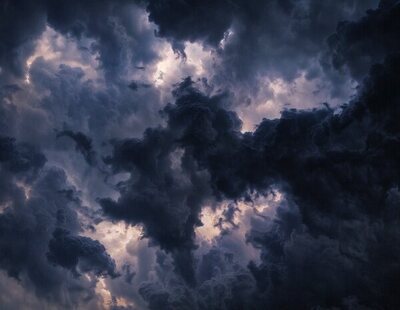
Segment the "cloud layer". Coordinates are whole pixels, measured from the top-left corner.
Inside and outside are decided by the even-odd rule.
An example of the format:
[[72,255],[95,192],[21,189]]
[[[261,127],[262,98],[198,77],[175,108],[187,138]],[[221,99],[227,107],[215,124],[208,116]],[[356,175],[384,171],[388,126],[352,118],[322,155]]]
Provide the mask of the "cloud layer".
[[400,5],[398,1],[238,1],[35,1],[6,1],[0,5],[0,303],[2,309],[358,309],[398,309],[399,260],[400,153],[399,30]]

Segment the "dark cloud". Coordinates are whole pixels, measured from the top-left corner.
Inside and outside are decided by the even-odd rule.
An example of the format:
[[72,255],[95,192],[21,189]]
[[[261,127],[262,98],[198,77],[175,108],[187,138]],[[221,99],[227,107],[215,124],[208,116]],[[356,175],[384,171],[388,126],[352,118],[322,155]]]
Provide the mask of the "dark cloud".
[[254,294],[255,290],[255,283],[251,273],[234,259],[234,254],[224,251],[218,248],[213,248],[197,258],[198,264],[196,271],[198,283],[195,288],[189,289],[186,284],[179,279],[170,274],[171,266],[171,262],[159,253],[157,271],[159,278],[159,282],[144,282],[139,289],[140,294],[148,304],[149,309],[159,309],[160,307],[164,309],[255,309],[257,296]]
[[84,134],[81,132],[74,132],[70,130],[64,130],[58,133],[57,132],[57,137],[63,137],[63,136],[71,138],[75,143],[76,145],[76,150],[82,153],[86,161],[89,165],[94,165],[96,162],[96,154],[92,146],[92,140]]
[[[133,131],[142,132],[150,124],[154,124],[159,117],[157,112],[160,107],[159,92],[144,82],[140,83],[141,90],[132,95],[132,90],[127,86],[130,81],[113,84],[106,84],[102,87],[98,87],[94,81],[85,77],[85,73],[80,67],[72,67],[64,64],[54,67],[51,62],[38,58],[31,64],[30,75],[35,91],[45,94],[38,103],[48,116],[46,121],[51,122],[48,126],[55,128],[66,128],[75,132],[83,132],[93,140],[93,144]],[[143,105],[143,101],[150,101]],[[131,115],[138,115],[132,119]]]
[[[0,7],[0,185],[0,308],[30,308],[141,309],[399,309],[400,252],[399,245],[400,197],[400,114],[398,21],[399,1],[336,1],[189,1],[35,1],[3,1]],[[263,119],[253,132],[242,133],[242,119],[229,109],[255,105],[246,97],[266,99],[271,87],[263,85],[280,78],[288,85],[301,75],[316,84],[317,90],[331,92],[331,98],[346,98],[344,89],[352,79],[358,81],[358,94],[338,109],[331,101],[312,110],[285,109],[277,119]],[[150,80],[171,64],[162,37],[167,39],[176,53],[187,60],[172,71],[202,72],[204,79],[187,78],[176,84],[169,98],[169,77],[162,86]],[[116,220],[142,228],[144,240],[128,239],[112,243]],[[38,57],[28,64],[40,36],[53,52],[52,57]],[[273,194],[284,197],[267,203],[270,207],[259,211],[254,198]],[[220,234],[211,240],[202,240],[199,230],[204,223]],[[197,44],[185,51],[186,42],[198,42],[213,59],[212,65],[200,57]],[[220,216],[213,223],[201,222],[206,210],[215,210]],[[110,291],[110,300],[103,300],[98,288]],[[77,153],[66,143],[72,139]],[[167,97],[171,102],[158,111]],[[147,24],[146,8],[153,25]],[[22,295],[35,299],[28,304]]]
[[85,38],[93,38],[97,42],[90,47],[91,53],[99,52],[101,65],[110,77],[116,77],[115,74],[122,74],[128,68],[127,64],[138,65],[146,64],[158,57],[152,45],[153,41],[153,34],[141,27],[142,20],[139,15],[141,11],[133,1],[121,1],[115,2],[107,0],[94,2],[88,1],[77,1],[61,2],[49,0],[42,0],[34,2],[22,0],[15,1],[3,1],[0,7],[1,26],[0,64],[2,76],[11,74],[18,77],[22,77],[26,70],[26,61],[33,52],[35,47],[35,41],[44,32],[47,24],[59,32],[80,39]]
[[97,276],[104,275],[116,276],[115,269],[115,263],[107,253],[103,245],[97,241],[87,237],[75,236],[71,235],[68,231],[61,229],[56,229],[53,234],[53,238],[49,241],[49,251],[47,256],[50,261],[65,268],[70,269],[74,274],[79,275],[78,267],[83,272],[93,271]]
[[[397,262],[400,254],[393,246],[400,235],[397,228],[399,212],[393,210],[393,204],[398,204],[399,169],[398,165],[399,149],[398,102],[400,95],[394,86],[397,82],[396,74],[400,68],[400,57],[388,57],[384,65],[374,65],[357,99],[337,115],[330,109],[307,111],[287,110],[276,120],[264,120],[254,133],[240,134],[241,123],[235,114],[224,109],[224,95],[207,97],[194,88],[194,83],[188,78],[175,89],[176,102],[166,107],[164,111],[168,118],[167,127],[148,130],[142,140],[123,141],[114,146],[114,154],[108,161],[116,171],[131,171],[132,177],[121,189],[121,197],[116,203],[106,199],[101,202],[104,212],[114,218],[144,224],[146,234],[167,250],[182,249],[182,245],[193,243],[193,230],[199,223],[190,217],[172,217],[173,213],[182,215],[192,209],[185,196],[175,194],[174,174],[167,156],[179,147],[184,153],[181,167],[189,159],[196,174],[203,170],[208,171],[210,184],[216,198],[240,199],[253,191],[264,192],[271,186],[278,184],[292,202],[286,207],[279,208],[269,230],[259,233],[255,229],[249,236],[251,242],[263,250],[261,266],[251,265],[259,288],[263,289],[264,303],[274,308],[339,307],[353,299],[361,305],[380,305],[392,309],[398,307],[393,288],[399,269]],[[165,302],[166,295],[158,293],[149,299],[153,302]],[[190,264],[175,257],[175,265]],[[163,227],[163,232],[170,231],[166,236],[156,230]],[[196,219],[198,210],[191,214]],[[382,243],[384,236],[390,241]]]
[[46,1],[47,16],[49,24],[61,33],[68,34],[77,38],[87,37],[96,39],[96,43],[91,46],[93,53],[99,51],[101,64],[109,77],[118,80],[118,75],[127,74],[126,70],[131,65],[139,65],[146,64],[157,58],[157,54],[153,47],[153,33],[145,30],[141,23],[143,20],[140,15],[142,11],[131,1],[121,1],[115,2],[107,0],[94,2],[88,1],[76,1],[62,2]]
[[191,269],[192,259],[190,252],[194,247],[193,239],[194,235],[193,227],[199,224],[198,216],[203,202],[209,191],[207,174],[197,171],[193,167],[194,163],[192,158],[180,152],[175,141],[176,137],[173,132],[165,131],[161,129],[147,129],[143,140],[127,140],[119,142],[114,146],[113,156],[106,159],[107,163],[112,165],[115,172],[126,171],[131,173],[131,178],[127,181],[120,184],[121,196],[117,202],[110,199],[101,199],[100,203],[105,213],[115,219],[125,220],[133,224],[144,224],[145,234],[150,237],[165,250],[175,254],[177,262],[176,267],[188,281],[194,281]]
[[335,67],[340,69],[344,67],[348,67],[353,77],[360,79],[367,73],[371,65],[382,62],[388,51],[395,53],[400,51],[400,45],[398,36],[400,9],[400,3],[397,1],[382,1],[376,10],[369,10],[366,15],[361,20],[350,22],[343,22],[338,25],[336,33],[329,37],[328,41],[332,55],[332,62]]
[[238,7],[232,2],[226,1],[159,1],[149,1],[147,8],[149,12],[149,19],[154,22],[159,26],[157,33],[158,35],[170,38],[173,40],[184,40],[195,41],[200,39],[205,41],[210,44],[217,46],[219,42],[223,37],[225,32],[229,27],[232,22],[234,10]]
[[176,42],[191,41],[199,41],[215,49],[219,60],[213,70],[213,82],[223,87],[229,85],[235,89],[238,96],[243,88],[245,93],[242,102],[260,92],[264,86],[263,79],[282,78],[290,82],[304,72],[307,79],[312,80],[318,77],[320,82],[330,87],[330,97],[347,100],[345,90],[348,81],[326,66],[322,68],[320,64],[323,52],[327,47],[326,38],[334,32],[338,22],[357,19],[363,15],[366,10],[377,6],[378,1],[356,1],[352,0],[334,1],[273,1],[243,1],[239,0],[227,1],[167,1],[149,0],[147,8],[150,19],[158,25],[158,34],[169,39],[178,46]]
[[16,144],[15,139],[8,137],[0,137],[0,162],[2,162],[3,167],[5,167],[9,170],[16,173],[21,172],[26,172],[30,170],[36,171],[43,166],[46,161],[45,156],[36,150],[32,145],[28,144]]
[[35,46],[34,42],[40,35],[44,31],[46,18],[40,1],[34,3],[22,0],[12,1],[2,1],[0,8],[0,18],[2,22],[0,24],[0,59],[1,77],[12,74],[20,77],[24,75],[25,61],[32,53]]
[[[245,115],[247,123],[256,124],[264,117],[275,117],[284,106],[305,107],[318,107],[323,101],[329,101],[333,109],[349,100],[354,93],[354,77],[360,82],[374,62],[364,63],[362,76],[356,76],[344,70],[337,71],[338,61],[347,61],[345,57],[341,60],[339,55],[332,66],[332,38],[328,43],[327,38],[333,33],[340,22],[355,24],[359,18],[363,16],[367,10],[378,8],[378,1],[290,1],[214,1],[210,4],[203,1],[149,1],[147,9],[150,15],[150,19],[158,25],[160,35],[168,39],[176,46],[181,46],[180,54],[184,54],[184,41],[198,42],[212,52],[215,61],[208,71],[210,81],[219,87],[233,92],[232,105],[236,106],[240,115]],[[298,93],[292,98],[286,98],[274,90],[273,82],[284,80],[282,87],[284,91]],[[382,57],[375,61],[381,61],[385,55],[386,46],[381,48],[360,47],[360,51],[367,50],[373,53],[380,53]],[[394,35],[392,40],[388,38],[387,42],[395,42],[396,24],[392,23],[389,27]],[[260,108],[267,100],[274,106],[267,110]],[[345,50],[354,43],[343,41],[343,47],[337,48]],[[365,58],[356,56],[357,62]],[[301,98],[300,93],[306,97]]]
[[[42,307],[99,309],[107,306],[105,300],[95,291],[99,276],[116,277],[118,267],[99,241],[83,236],[85,230],[89,228],[95,233],[94,226],[101,221],[93,204],[99,192],[107,196],[112,190],[104,182],[104,175],[96,169],[96,155],[102,142],[115,135],[121,136],[121,132],[139,131],[137,123],[143,121],[142,128],[154,122],[152,111],[159,108],[158,91],[149,88],[145,78],[141,78],[143,91],[134,96],[127,86],[132,79],[130,71],[136,64],[140,69],[157,59],[157,52],[153,50],[154,36],[152,29],[148,26],[142,9],[127,1],[116,3],[109,1],[95,3],[38,1],[34,4],[23,1],[7,1],[0,5],[1,12],[0,75],[0,131],[4,134],[17,137],[17,141],[28,141],[32,144],[17,143],[11,138],[1,138],[0,155],[1,160],[0,177],[0,256],[1,280],[7,275],[18,281],[19,294],[28,294],[44,303]],[[67,139],[55,139],[54,128],[69,128],[60,134],[74,141],[76,147],[90,167],[84,164],[65,143]],[[25,308],[26,299],[15,293],[13,308]],[[37,46],[41,57],[32,60],[28,75],[27,60],[33,53]],[[8,309],[7,298],[1,297],[1,306]],[[71,44],[76,45],[79,55],[68,49]],[[143,115],[135,121],[130,118],[137,113]],[[3,291],[2,296],[9,295],[8,290],[15,290],[11,287]],[[79,56],[79,61],[69,61],[69,57]],[[70,186],[72,181],[77,189]],[[85,205],[80,201],[84,196]],[[46,158],[37,148],[41,148]],[[59,62],[56,55],[62,56]],[[127,125],[131,130],[123,129]],[[95,62],[99,67],[92,67]]]
[[142,83],[134,81],[132,81],[128,86],[131,90],[136,91],[140,88],[143,87],[143,88],[147,88],[151,87],[151,85],[146,83]]
[[[79,199],[72,199],[71,193],[76,191],[67,184],[66,176],[63,170],[55,168],[49,168],[45,166],[45,157],[33,147],[25,144],[17,144],[14,139],[4,137],[0,138],[0,203],[1,207],[0,220],[0,268],[6,271],[9,276],[18,280],[21,286],[35,293],[38,297],[46,300],[52,305],[64,307],[71,307],[86,303],[90,308],[90,302],[96,302],[97,298],[94,291],[95,280],[77,279],[72,272],[61,270],[57,265],[76,271],[73,267],[78,267],[70,263],[79,260],[79,271],[87,273],[116,275],[115,266],[113,261],[99,242],[78,235],[81,230],[77,212],[80,203]],[[15,308],[20,308],[25,306],[16,302]],[[68,291],[68,297],[65,298],[65,287]],[[49,252],[49,260],[45,255]]]

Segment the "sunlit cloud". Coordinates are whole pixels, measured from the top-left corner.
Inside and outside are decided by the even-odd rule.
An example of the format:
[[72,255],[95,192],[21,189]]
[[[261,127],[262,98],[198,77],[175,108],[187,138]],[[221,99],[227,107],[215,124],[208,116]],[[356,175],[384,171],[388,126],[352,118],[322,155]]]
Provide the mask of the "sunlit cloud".
[[[258,92],[249,97],[251,103],[242,105],[237,110],[237,112],[243,122],[242,132],[251,132],[255,130],[255,126],[261,122],[263,118],[272,119],[279,118],[283,110],[288,109],[311,110],[309,109],[325,107],[323,104],[328,103],[332,109],[338,109],[344,103],[342,99],[333,97],[329,85],[323,85],[324,82],[318,79],[313,79],[307,78],[306,73],[302,72],[297,78],[292,81],[287,81],[281,78],[271,79],[267,77],[260,78],[260,87]],[[347,98],[354,96],[357,85],[356,81],[347,83]]]
[[90,52],[90,46],[94,41],[90,39],[83,39],[79,42],[72,38],[69,38],[57,32],[48,25],[45,30],[37,41],[34,53],[27,59],[26,64],[27,69],[26,71],[25,82],[29,84],[31,83],[30,70],[32,64],[37,58],[42,57],[44,60],[49,61],[55,65],[64,64],[73,67],[81,68],[85,74],[85,78],[95,80],[100,77],[98,69],[99,65],[98,58],[99,57],[98,52]]
[[[266,196],[260,195],[254,196],[251,202],[241,201],[234,203],[225,202],[213,207],[207,206],[202,209],[200,216],[201,221],[203,225],[195,229],[197,243],[202,246],[207,245],[207,247],[219,244],[220,240],[224,238],[233,239],[245,249],[242,254],[249,260],[258,261],[259,251],[246,242],[246,235],[251,228],[251,224],[252,218],[273,218],[277,207],[284,199],[282,191],[275,190]],[[203,252],[200,246],[199,251]]]
[[184,78],[191,75],[193,79],[204,77],[207,72],[207,68],[212,62],[212,54],[211,50],[206,50],[200,43],[191,43],[189,42],[185,43],[185,51],[186,57],[183,58],[174,52],[170,44],[165,41],[160,47],[160,59],[155,66],[156,70],[153,76],[154,82],[157,87],[170,87]]
[[26,200],[29,200],[30,198],[31,193],[32,189],[31,186],[28,185],[23,183],[24,182],[16,182],[17,187],[18,187],[23,190],[24,194]]

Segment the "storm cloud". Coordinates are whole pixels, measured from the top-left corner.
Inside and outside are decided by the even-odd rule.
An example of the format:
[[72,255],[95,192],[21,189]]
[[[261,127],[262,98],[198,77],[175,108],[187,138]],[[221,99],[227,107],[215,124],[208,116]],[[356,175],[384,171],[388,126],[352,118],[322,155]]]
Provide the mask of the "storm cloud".
[[398,1],[274,1],[160,1],[156,0],[128,1],[4,1],[0,6],[0,283],[0,308],[10,309],[400,309],[398,283],[400,279],[400,194],[399,21],[400,5]]
[[[191,204],[171,202],[171,196],[184,202],[188,198],[168,194],[153,212],[145,214],[140,186],[150,181],[147,190],[154,189],[148,197],[165,197],[157,188],[159,182],[168,182],[162,188],[168,192],[176,190],[172,176],[149,180],[157,166],[157,177],[164,168],[166,154],[173,154],[174,145],[184,150],[183,158],[190,158],[197,163],[191,166],[198,173],[206,170],[214,199],[238,199],[248,196],[253,192],[266,192],[270,186],[278,186],[286,193],[288,203],[278,207],[276,218],[259,231],[257,225],[248,235],[249,241],[262,250],[262,265],[250,264],[264,303],[272,308],[291,307],[340,307],[351,301],[367,306],[396,308],[398,304],[393,294],[394,282],[399,271],[397,261],[400,254],[393,246],[399,237],[397,208],[399,196],[399,128],[397,122],[399,111],[397,104],[400,95],[393,87],[400,64],[398,56],[388,57],[384,65],[374,65],[358,97],[338,115],[329,109],[308,111],[286,110],[278,120],[263,120],[254,133],[240,134],[240,122],[234,113],[223,109],[223,95],[207,97],[195,89],[190,79],[183,81],[175,91],[177,98],[175,104],[167,106],[164,111],[168,116],[167,128],[147,131],[142,141],[124,141],[114,147],[114,155],[110,160],[115,168],[129,169],[137,182],[131,188],[124,183],[121,198],[115,203],[102,201],[103,210],[112,217],[141,222],[149,236],[168,250],[179,248],[192,240],[195,226],[201,224],[192,220],[190,216],[176,218],[167,213],[184,214],[193,211]],[[156,231],[160,228],[173,227],[175,233],[160,236]],[[148,145],[156,146],[147,153]],[[183,263],[177,258],[176,265]],[[175,235],[183,237],[173,239]],[[306,289],[310,296],[304,294]]]
[[[81,228],[77,217],[76,206],[80,202],[72,199],[71,195],[75,190],[68,185],[63,170],[45,167],[46,158],[32,146],[16,144],[14,140],[6,137],[1,137],[1,200],[0,229],[1,233],[0,244],[1,249],[0,266],[10,276],[17,280],[25,287],[30,288],[39,296],[45,299],[51,304],[59,304],[64,307],[70,307],[78,304],[87,298],[91,299],[95,298],[93,284],[57,267],[76,267],[64,264],[61,259],[56,259],[63,254],[56,250],[61,247],[74,258],[75,265],[83,258],[87,258],[90,265],[82,271],[87,272],[96,270],[95,273],[107,273],[115,276],[115,266],[103,247],[98,242],[78,235]],[[64,287],[76,287],[76,292],[66,299],[62,297]],[[63,247],[63,240],[76,240],[75,246]],[[68,238],[60,239],[60,228]],[[24,307],[15,300],[14,308]],[[55,254],[47,257],[48,248]],[[79,252],[74,255],[74,250]]]

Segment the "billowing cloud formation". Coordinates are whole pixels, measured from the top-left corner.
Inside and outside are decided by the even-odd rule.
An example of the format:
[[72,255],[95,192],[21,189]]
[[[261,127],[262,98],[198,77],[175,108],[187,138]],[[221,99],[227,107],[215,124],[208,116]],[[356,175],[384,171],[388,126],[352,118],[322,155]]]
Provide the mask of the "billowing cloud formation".
[[[79,304],[85,299],[91,300],[95,297],[93,289],[94,280],[84,280],[67,271],[61,270],[59,266],[71,268],[79,263],[86,267],[80,269],[84,272],[92,271],[96,274],[103,274],[115,275],[115,266],[112,260],[107,254],[103,246],[96,241],[77,235],[81,229],[77,216],[76,207],[81,203],[73,198],[75,190],[67,185],[65,173],[59,169],[45,167],[45,157],[29,145],[19,145],[12,139],[3,136],[0,140],[0,160],[1,164],[0,177],[1,182],[0,245],[1,250],[0,261],[0,267],[7,272],[9,276],[18,280],[26,287],[32,287],[37,294],[52,303],[67,307]],[[70,289],[75,286],[77,291],[67,299],[63,299],[63,290]],[[72,258],[74,265],[64,263],[68,257]],[[46,254],[50,248],[50,255]]]
[[49,260],[65,268],[71,269],[75,273],[77,273],[77,265],[80,264],[79,268],[85,271],[93,271],[98,275],[107,274],[115,277],[115,264],[106,252],[104,247],[99,242],[86,237],[75,236],[71,236],[69,232],[58,228],[53,234],[53,239],[50,240],[49,247],[50,252],[47,254]]
[[[222,96],[207,97],[194,88],[193,82],[189,79],[182,82],[175,92],[177,99],[174,105],[167,106],[164,111],[168,117],[167,128],[147,131],[143,140],[124,141],[114,146],[114,156],[108,161],[118,170],[131,171],[131,179],[123,185],[118,202],[102,201],[103,210],[114,218],[143,223],[147,234],[163,247],[171,251],[193,241],[193,231],[198,222],[192,220],[197,209],[192,207],[190,197],[173,194],[179,189],[167,164],[169,157],[178,148],[183,151],[181,168],[188,166],[198,173],[207,170],[211,187],[216,198],[240,199],[253,191],[262,192],[277,184],[287,193],[291,204],[277,208],[277,218],[259,232],[256,227],[248,237],[251,242],[262,249],[262,262],[260,266],[250,265],[262,297],[262,304],[277,308],[296,306],[302,308],[343,306],[351,302],[374,306],[385,305],[394,310],[398,305],[393,290],[399,269],[398,262],[400,252],[393,247],[399,240],[397,204],[399,204],[399,144],[398,107],[399,93],[394,88],[396,73],[400,68],[400,58],[396,56],[387,59],[384,65],[374,66],[357,99],[336,116],[330,109],[307,111],[285,111],[279,120],[264,120],[254,133],[240,134],[240,123],[235,114],[224,109]],[[158,232],[160,228],[171,233],[163,235]],[[183,262],[177,258],[176,265],[181,267]]]
[[[34,42],[45,29],[47,24],[61,33],[70,35],[79,39],[86,37],[96,39],[97,44],[89,47],[92,53],[99,52],[101,63],[107,72],[111,74],[123,71],[126,62],[135,61],[139,65],[147,62],[157,56],[151,45],[152,38],[151,33],[142,30],[140,23],[142,19],[137,14],[134,4],[127,1],[120,1],[116,3],[107,0],[94,3],[90,1],[76,1],[62,2],[42,0],[32,3],[31,1],[20,0],[16,1],[6,1],[2,3],[1,8],[2,23],[1,52],[0,56],[2,71],[19,75],[23,75],[26,59],[34,52]],[[140,47],[134,43],[140,41]]]
[[311,78],[318,73],[318,58],[325,46],[326,37],[334,31],[338,21],[357,19],[368,9],[376,5],[378,1],[355,1],[351,0],[320,2],[322,1],[293,1],[289,0],[281,1],[235,1],[167,1],[149,0],[147,8],[150,20],[154,21],[159,27],[158,34],[174,41],[188,40],[193,41],[200,40],[214,47],[219,47],[219,52],[222,56],[223,78],[239,79],[244,83],[249,77],[267,73],[270,77],[275,76],[293,79],[301,70],[305,70]]
[[[299,108],[319,107],[322,102],[328,102],[333,107],[340,106],[355,94],[354,87],[365,75],[373,62],[365,63],[363,71],[356,75],[345,70],[338,71],[339,62],[343,62],[338,55],[332,62],[331,50],[334,44],[339,50],[341,42],[335,44],[333,39],[328,40],[340,22],[355,23],[369,9],[373,9],[378,6],[378,1],[356,1],[352,0],[336,1],[240,1],[149,1],[147,8],[150,19],[158,25],[158,35],[169,39],[181,55],[185,55],[184,41],[200,41],[215,54],[215,60],[209,73],[209,80],[218,87],[234,93],[231,100],[232,105],[241,105],[235,110],[245,122],[244,130],[250,130],[265,117],[272,118],[278,116],[280,111],[289,105]],[[396,24],[388,26],[396,34]],[[351,44],[343,41],[344,49]],[[376,48],[372,53],[378,53]]]
[[359,78],[365,75],[371,65],[382,62],[388,51],[395,52],[399,52],[400,48],[399,43],[398,36],[400,8],[397,1],[382,1],[378,10],[369,10],[366,16],[356,22],[343,22],[338,25],[337,32],[328,39],[329,44],[332,51],[333,64],[339,68],[347,66],[354,77]]
[[5,1],[0,6],[0,274],[0,308],[9,309],[294,309],[399,309],[399,233],[400,175],[399,79],[400,61],[398,38],[399,1],[374,1],[155,1],[27,1]]

